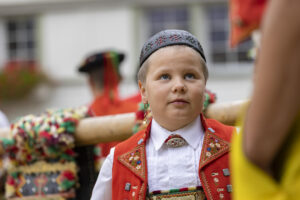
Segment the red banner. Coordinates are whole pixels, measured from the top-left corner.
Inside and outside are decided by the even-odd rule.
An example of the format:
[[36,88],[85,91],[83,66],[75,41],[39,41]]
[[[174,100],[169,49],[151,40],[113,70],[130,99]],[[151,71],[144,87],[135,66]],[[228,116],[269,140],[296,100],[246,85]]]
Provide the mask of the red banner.
[[249,37],[252,31],[259,28],[264,11],[268,0],[230,0],[230,21],[231,25],[230,42],[231,47],[235,46],[244,40]]

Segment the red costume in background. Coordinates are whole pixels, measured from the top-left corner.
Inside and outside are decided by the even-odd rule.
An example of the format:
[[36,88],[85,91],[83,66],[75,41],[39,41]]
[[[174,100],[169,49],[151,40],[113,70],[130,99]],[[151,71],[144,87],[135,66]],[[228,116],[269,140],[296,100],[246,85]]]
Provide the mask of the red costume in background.
[[[133,112],[136,112],[138,108],[138,104],[141,100],[141,99],[140,95],[137,95],[136,102],[129,100],[126,99],[122,100],[118,98],[111,99],[107,93],[97,97],[93,102],[90,107],[91,112],[93,116],[100,116],[117,114]],[[97,145],[101,150],[101,151],[100,155],[95,157],[96,161],[96,162],[100,160],[98,159],[104,158],[109,154],[110,148],[114,147],[115,145],[119,143],[120,142],[111,142],[107,143],[101,143]]]
[[260,25],[263,14],[268,0],[230,0],[230,17],[231,29],[230,44],[233,48],[235,46],[242,41],[249,37],[253,30],[258,29]]
[[[119,114],[123,113],[136,112],[138,109],[138,105],[141,101],[141,96],[138,94],[134,96],[130,97],[126,99],[120,99],[118,89],[120,78],[117,67],[118,67],[118,63],[114,63],[115,61],[108,54],[104,56],[104,90],[103,94],[95,98],[90,107],[90,112],[92,116],[101,116]],[[100,160],[104,158],[109,154],[110,149],[120,142],[110,142],[108,143],[101,143],[97,145],[99,153],[95,157],[95,163],[101,162]],[[100,165],[96,167],[101,167]]]

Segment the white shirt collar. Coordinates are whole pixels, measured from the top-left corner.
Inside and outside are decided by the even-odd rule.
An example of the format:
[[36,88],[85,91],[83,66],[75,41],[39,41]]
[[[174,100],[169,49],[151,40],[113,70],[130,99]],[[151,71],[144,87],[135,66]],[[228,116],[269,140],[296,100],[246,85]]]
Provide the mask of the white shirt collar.
[[160,126],[153,118],[152,120],[151,127],[150,140],[151,138],[154,145],[156,151],[160,149],[162,146],[164,142],[168,137],[168,136],[172,134],[176,134],[180,135],[186,140],[189,145],[193,147],[193,149],[196,149],[202,139],[204,135],[204,133],[200,118],[200,116],[198,116],[193,122],[182,128],[175,131],[169,131]]

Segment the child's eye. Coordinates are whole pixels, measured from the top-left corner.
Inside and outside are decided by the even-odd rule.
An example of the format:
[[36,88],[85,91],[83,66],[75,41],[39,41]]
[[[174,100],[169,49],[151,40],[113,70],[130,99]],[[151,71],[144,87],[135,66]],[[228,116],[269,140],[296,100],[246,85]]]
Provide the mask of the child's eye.
[[168,74],[164,74],[160,76],[160,80],[166,80],[170,79],[170,76]]
[[184,78],[189,80],[190,79],[195,79],[195,75],[191,73],[188,73],[184,75]]

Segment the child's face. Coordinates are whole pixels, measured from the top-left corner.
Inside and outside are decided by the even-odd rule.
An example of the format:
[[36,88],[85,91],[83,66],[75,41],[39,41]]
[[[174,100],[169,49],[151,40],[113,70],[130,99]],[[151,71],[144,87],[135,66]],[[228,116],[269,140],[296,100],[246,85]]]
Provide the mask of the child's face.
[[153,53],[148,59],[148,70],[145,81],[143,84],[139,82],[140,89],[144,103],[148,102],[154,118],[161,126],[171,131],[176,130],[185,126],[192,122],[201,113],[203,105],[205,85],[206,83],[204,76],[201,55],[191,48],[186,46],[170,46],[168,47],[162,48]]

